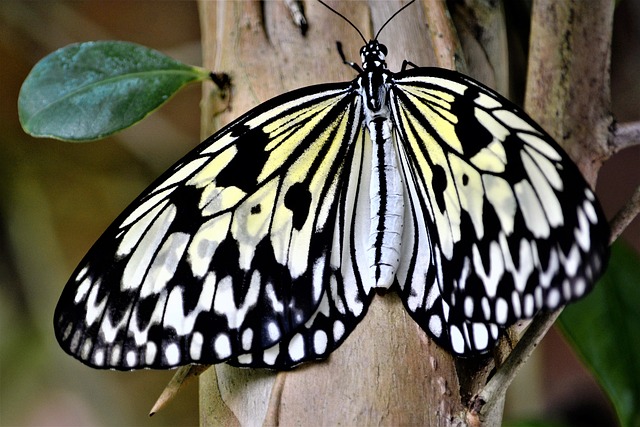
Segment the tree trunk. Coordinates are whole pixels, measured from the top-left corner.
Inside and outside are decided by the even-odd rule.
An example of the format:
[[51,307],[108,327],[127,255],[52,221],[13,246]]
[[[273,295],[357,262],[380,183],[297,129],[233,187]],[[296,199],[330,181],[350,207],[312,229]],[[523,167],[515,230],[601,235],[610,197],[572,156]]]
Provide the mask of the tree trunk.
[[[233,368],[225,364],[217,366],[201,376],[201,425],[228,424],[235,416],[241,425],[288,425],[295,424],[318,425],[380,425],[384,424],[451,425],[463,412],[453,359],[433,343],[409,316],[395,294],[375,297],[367,315],[339,349],[333,352],[327,361],[306,364],[288,372],[277,372]],[[205,68],[230,73],[233,85],[229,111],[215,117],[215,129],[271,97],[293,89],[318,83],[346,81],[355,79],[355,71],[342,63],[336,49],[336,40],[342,41],[347,59],[360,63],[358,51],[364,42],[348,24],[317,2],[304,2],[310,29],[304,38],[289,18],[284,2],[223,2],[201,1],[200,6]],[[416,4],[385,28],[379,39],[389,47],[388,65],[391,70],[398,70],[405,57],[416,64],[433,65],[433,53],[430,49],[421,8]],[[398,2],[335,2],[335,6],[369,38],[402,4]],[[203,106],[204,134],[212,132],[212,107],[206,101]],[[220,397],[231,410],[219,409]],[[205,101],[211,87],[205,87]],[[229,418],[220,418],[225,412]]]

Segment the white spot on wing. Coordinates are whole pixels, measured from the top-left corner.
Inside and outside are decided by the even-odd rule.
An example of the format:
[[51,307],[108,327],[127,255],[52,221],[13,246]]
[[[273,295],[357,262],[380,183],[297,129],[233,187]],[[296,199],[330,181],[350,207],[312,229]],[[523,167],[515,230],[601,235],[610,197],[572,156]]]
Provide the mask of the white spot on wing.
[[126,364],[127,366],[132,368],[132,367],[136,366],[138,359],[137,354],[133,350],[129,350],[126,355]]
[[145,350],[145,361],[147,365],[151,365],[154,361],[156,357],[158,349],[156,344],[155,343],[150,341],[146,343]]
[[[516,130],[523,130],[535,133],[538,133],[534,128],[519,116],[511,111],[507,110],[496,110],[492,112],[496,117],[508,126]],[[520,133],[517,134],[520,135]]]
[[472,317],[474,309],[474,302],[472,297],[471,296],[467,296],[464,301],[464,308],[465,316],[469,318]]
[[584,252],[588,252],[590,245],[590,226],[588,221],[587,216],[581,208],[577,208],[577,214],[578,226],[574,230],[574,237],[576,241],[580,247]]
[[240,364],[245,365],[249,365],[253,360],[252,354],[248,353],[246,354],[242,354],[237,357],[237,360]]
[[273,308],[276,313],[282,313],[284,309],[284,305],[282,303],[277,297],[272,283],[268,282],[265,287],[265,292]]
[[248,351],[252,348],[251,347],[253,339],[253,331],[251,328],[247,328],[242,334],[241,338],[243,350]]
[[515,318],[520,318],[521,316],[521,309],[520,294],[515,290],[512,292],[511,307]]
[[573,296],[577,298],[578,297],[582,296],[585,292],[587,287],[586,281],[582,278],[578,277],[576,280],[573,287]]
[[121,353],[122,349],[121,345],[117,344],[112,347],[110,357],[110,365],[113,366],[119,366],[120,362]]
[[279,339],[281,335],[280,333],[280,329],[275,322],[271,321],[267,326],[267,332],[268,334],[270,339],[275,342],[275,341]]
[[528,134],[524,133],[518,133],[518,137],[535,149],[541,152],[545,156],[550,159],[554,161],[559,161],[563,158],[561,156],[554,148],[541,138],[535,135]]
[[80,358],[83,360],[87,360],[89,357],[92,347],[92,343],[91,338],[86,338],[82,346],[82,348],[80,354]]
[[214,339],[214,350],[218,359],[223,359],[229,357],[231,354],[231,344],[228,335],[224,334],[225,333],[221,333]]
[[553,288],[549,290],[549,291],[546,302],[546,307],[550,309],[554,309],[559,305],[560,299],[560,293],[558,289]]
[[528,145],[525,145],[525,149],[527,153],[531,156],[531,158],[540,169],[544,177],[549,183],[554,188],[559,191],[562,191],[564,187],[564,184],[560,176],[556,167],[548,158],[544,156],[538,151]]
[[345,332],[345,328],[343,323],[341,321],[337,320],[336,320],[333,325],[333,334],[334,342],[338,342]]
[[99,366],[103,366],[105,361],[105,354],[104,349],[100,348],[95,351],[93,355],[93,361],[94,365]]
[[459,354],[464,353],[465,348],[463,335],[459,328],[455,325],[450,325],[449,332],[452,347],[453,351]]
[[495,318],[497,323],[504,325],[506,322],[508,317],[509,309],[507,301],[504,298],[498,297],[495,303]]
[[439,338],[441,336],[442,332],[442,321],[440,317],[436,315],[432,315],[429,319],[428,327],[432,334]]
[[323,257],[318,258],[314,264],[312,272],[313,276],[312,284],[313,290],[313,301],[315,302],[319,301],[323,293],[323,282],[325,270],[325,265],[326,257],[322,256]]
[[298,332],[291,340],[288,347],[289,356],[291,360],[295,362],[299,361],[303,358],[305,354],[304,341],[302,335]]
[[164,350],[164,354],[167,361],[168,365],[174,366],[178,364],[180,360],[181,355],[180,354],[180,349],[176,343],[169,343]]
[[87,326],[91,326],[95,321],[101,317],[103,313],[106,306],[107,299],[106,295],[100,302],[97,302],[99,287],[100,289],[100,279],[94,285],[86,301],[86,308],[85,321]]
[[92,282],[89,278],[84,278],[79,285],[76,291],[76,294],[74,298],[74,303],[77,304],[83,299],[84,299],[91,286]]
[[585,200],[583,204],[583,208],[589,220],[592,224],[594,224],[598,223],[598,217],[592,202]]
[[190,347],[189,351],[191,359],[194,361],[200,360],[202,353],[202,348],[204,340],[203,334],[199,332],[194,332],[191,340]]
[[127,321],[130,308],[126,312],[122,317],[121,321],[115,325],[112,323],[110,314],[107,312],[105,316],[102,318],[102,322],[100,326],[100,333],[103,337],[106,342],[110,343],[114,343],[117,334]]
[[484,93],[479,93],[479,94],[474,101],[474,102],[480,106],[484,107],[486,109],[494,109],[498,108],[502,106],[500,102]]
[[481,300],[481,304],[482,310],[486,320],[489,320],[491,317],[491,312],[489,302],[487,297],[483,297]]
[[324,354],[327,348],[328,340],[327,334],[321,330],[317,330],[315,333],[313,338],[314,350],[317,355],[321,355]]
[[273,365],[275,362],[279,353],[279,346],[280,345],[276,344],[263,352],[263,360],[265,364],[269,365]]
[[498,326],[495,324],[490,324],[489,327],[490,332],[493,339],[497,339],[498,338],[499,330]]
[[472,323],[472,329],[473,335],[475,348],[478,350],[482,350],[486,349],[488,344],[489,338],[487,327],[483,324],[479,323]]
[[186,335],[192,332],[191,327],[185,321],[185,314],[183,310],[183,302],[182,287],[177,286],[172,289],[166,305],[166,309],[164,317],[164,324],[166,328],[174,328],[178,335]]
[[566,257],[562,256],[562,262],[565,268],[565,272],[567,276],[571,277],[575,276],[579,267],[581,263],[581,255],[577,245],[573,244],[571,248],[568,255]]

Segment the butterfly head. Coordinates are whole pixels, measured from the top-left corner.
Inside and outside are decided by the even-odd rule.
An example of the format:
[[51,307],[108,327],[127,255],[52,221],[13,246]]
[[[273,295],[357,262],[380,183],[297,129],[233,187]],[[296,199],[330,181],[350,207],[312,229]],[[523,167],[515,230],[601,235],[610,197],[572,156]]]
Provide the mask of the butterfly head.
[[360,53],[362,64],[362,68],[366,71],[372,71],[378,69],[386,69],[386,64],[385,59],[388,52],[387,47],[376,40],[371,40],[366,45],[361,48]]

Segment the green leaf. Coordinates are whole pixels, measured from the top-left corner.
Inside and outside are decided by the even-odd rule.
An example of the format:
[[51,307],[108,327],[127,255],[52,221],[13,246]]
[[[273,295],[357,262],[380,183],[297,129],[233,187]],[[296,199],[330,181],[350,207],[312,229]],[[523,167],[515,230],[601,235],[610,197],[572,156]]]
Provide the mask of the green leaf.
[[633,250],[622,244],[616,243],[612,248],[612,254],[608,269],[591,294],[580,302],[567,306],[560,317],[561,328],[592,372],[613,403],[622,426],[636,427],[640,426],[640,317],[638,307],[640,303],[640,258]]
[[206,70],[181,63],[157,51],[133,43],[114,41],[98,41],[70,45],[54,52],[37,63],[23,83],[18,102],[20,122],[27,133],[37,137],[47,137],[71,141],[84,141],[102,138],[135,124],[170,98],[175,92],[188,83],[206,79],[209,75]]

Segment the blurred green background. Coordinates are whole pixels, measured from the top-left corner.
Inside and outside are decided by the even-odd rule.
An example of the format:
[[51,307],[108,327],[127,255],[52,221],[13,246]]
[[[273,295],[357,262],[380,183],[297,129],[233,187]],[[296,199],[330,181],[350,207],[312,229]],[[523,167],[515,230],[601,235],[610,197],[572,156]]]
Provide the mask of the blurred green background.
[[[27,426],[196,425],[198,420],[197,384],[190,384],[166,410],[149,419],[146,415],[173,372],[149,371],[127,373],[91,370],[68,356],[58,347],[52,332],[52,315],[58,296],[76,264],[105,228],[156,176],[200,141],[199,109],[200,89],[196,84],[179,93],[168,104],[136,126],[108,140],[84,144],[32,139],[23,133],[18,122],[16,105],[20,86],[35,63],[50,52],[73,42],[111,39],[131,41],[152,47],[188,64],[201,65],[198,11],[196,1],[46,1],[0,0],[0,232],[0,426]],[[534,418],[562,421],[569,425],[608,425],[612,413],[600,390],[557,333],[551,332],[510,391],[507,410],[508,419]],[[622,0],[616,10],[612,73],[613,111],[619,122],[640,120],[640,1]],[[602,170],[597,192],[610,218],[627,199],[640,180],[640,147],[634,147],[609,161]],[[640,251],[640,220],[635,220],[623,237]]]

